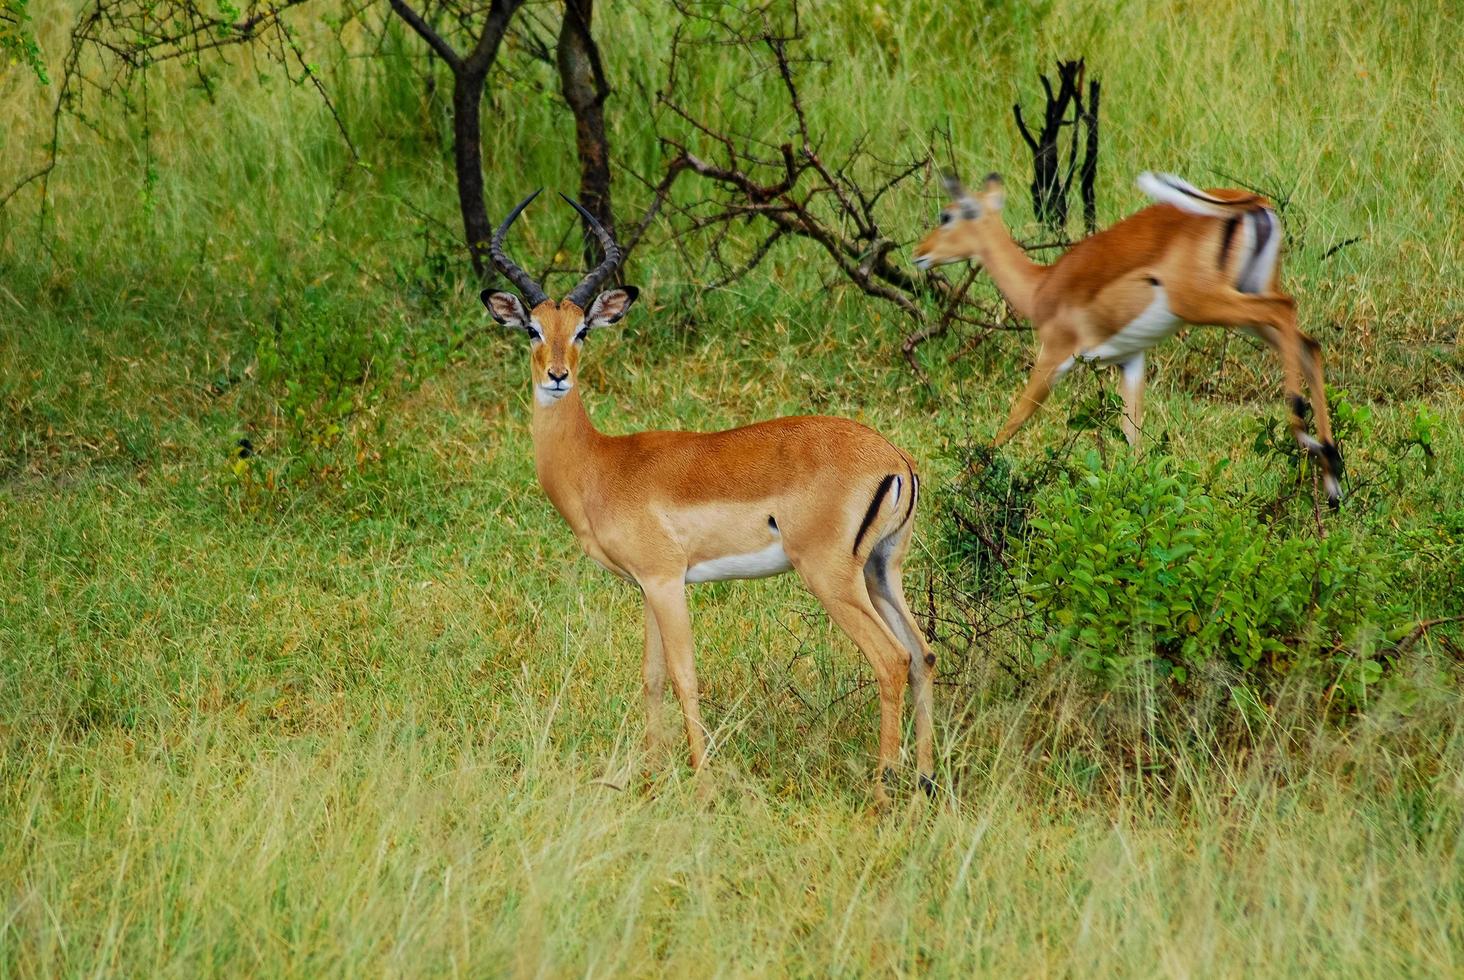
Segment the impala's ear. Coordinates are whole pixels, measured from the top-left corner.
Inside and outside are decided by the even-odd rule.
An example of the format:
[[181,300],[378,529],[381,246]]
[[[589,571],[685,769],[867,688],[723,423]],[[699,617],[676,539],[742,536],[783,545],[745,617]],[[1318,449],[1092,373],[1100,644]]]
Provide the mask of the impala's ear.
[[639,289],[634,286],[624,286],[605,291],[599,294],[591,304],[583,320],[588,327],[602,327],[610,325],[622,319],[638,297]]
[[1000,212],[1003,208],[1005,196],[1004,182],[999,174],[993,172],[985,178],[983,190],[983,207],[987,210],[993,212]]
[[517,295],[510,293],[485,289],[480,295],[483,303],[495,320],[502,325],[527,331],[530,325],[530,315]]

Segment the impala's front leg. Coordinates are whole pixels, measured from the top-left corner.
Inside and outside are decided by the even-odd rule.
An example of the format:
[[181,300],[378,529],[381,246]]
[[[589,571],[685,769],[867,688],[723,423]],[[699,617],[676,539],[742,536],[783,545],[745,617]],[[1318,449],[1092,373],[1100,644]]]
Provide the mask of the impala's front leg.
[[1137,448],[1142,431],[1143,397],[1146,380],[1145,356],[1141,351],[1119,365],[1122,379],[1124,408],[1124,414],[1121,421],[1124,434],[1131,447]]
[[666,676],[666,660],[660,632],[650,601],[646,599],[644,603],[645,643],[643,666],[643,693],[646,716],[645,744],[648,756],[657,756],[661,750],[664,731],[663,719],[664,711],[664,692]]
[[1046,400],[1067,366],[1071,366],[1070,358],[1076,353],[1076,344],[1070,331],[1055,325],[1038,331],[1040,347],[1035,364],[1027,384],[1014,402],[1006,422],[995,438],[994,445],[1001,446],[1009,440]]
[[692,634],[684,581],[681,577],[641,583],[648,610],[658,628],[665,665],[683,713],[692,770],[701,770],[705,762],[706,750],[705,729],[700,715],[698,686],[695,671]]

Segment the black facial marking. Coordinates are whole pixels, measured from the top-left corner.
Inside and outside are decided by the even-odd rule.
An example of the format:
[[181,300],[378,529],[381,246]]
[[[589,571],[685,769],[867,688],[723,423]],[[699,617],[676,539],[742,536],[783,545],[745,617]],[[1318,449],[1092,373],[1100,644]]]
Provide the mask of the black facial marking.
[[881,502],[896,478],[896,474],[889,474],[884,477],[880,483],[863,518],[856,534],[853,547],[853,554],[857,555],[863,538],[876,515]]
[[1148,283],[1152,286],[1157,288],[1161,285],[1160,281],[1156,278],[1152,276],[1147,276],[1146,279]]
[[929,797],[934,797],[938,791],[933,777],[922,773],[918,778],[920,789]]
[[771,531],[778,531],[778,526],[773,516],[771,514],[767,520],[768,525]]

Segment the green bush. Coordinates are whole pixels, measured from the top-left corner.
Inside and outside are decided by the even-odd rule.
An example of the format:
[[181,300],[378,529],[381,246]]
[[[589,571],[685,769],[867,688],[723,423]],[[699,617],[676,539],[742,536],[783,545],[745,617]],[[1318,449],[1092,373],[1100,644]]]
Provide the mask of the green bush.
[[424,344],[410,334],[404,317],[363,310],[319,289],[306,289],[282,304],[256,344],[258,388],[232,468],[245,489],[273,491],[289,485],[334,484],[380,460],[388,447],[385,406],[391,398],[413,388],[443,362],[448,350],[445,338]]
[[[1345,529],[1335,528],[1328,537],[1289,532],[1210,490],[1201,478],[1158,453],[1140,461],[1123,454],[1106,470],[1094,454],[1077,464],[1073,480],[1052,484],[1039,499],[1027,543],[1025,595],[1049,629],[1039,660],[1056,654],[1072,656],[1101,678],[1115,680],[1145,669],[1182,683],[1197,668],[1221,663],[1261,681],[1261,674],[1316,662],[1351,643],[1361,624],[1378,621],[1379,559],[1361,552]],[[1381,676],[1382,664],[1350,671],[1368,684]],[[1341,664],[1328,675],[1336,683]]]

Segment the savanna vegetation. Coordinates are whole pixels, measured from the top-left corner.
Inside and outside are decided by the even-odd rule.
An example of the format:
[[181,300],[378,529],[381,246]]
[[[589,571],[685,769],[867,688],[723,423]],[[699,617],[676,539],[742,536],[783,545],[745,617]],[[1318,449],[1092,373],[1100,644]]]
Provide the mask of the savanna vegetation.
[[[939,658],[936,799],[926,802],[908,777],[889,816],[868,807],[877,709],[868,668],[791,576],[693,591],[703,710],[714,730],[715,793],[703,800],[678,755],[649,765],[641,755],[639,595],[586,560],[533,479],[526,346],[483,314],[454,153],[454,69],[391,4],[334,0],[261,5],[4,0],[0,14],[0,641],[0,970],[5,976],[823,974],[1458,975],[1464,968],[1464,726],[1459,709],[1464,546],[1460,328],[1464,323],[1464,30],[1449,0],[1129,5],[1109,1],[806,3],[769,8],[603,1],[592,13],[593,66],[558,2],[422,7],[463,52],[490,12],[512,11],[481,86],[483,211],[496,220],[529,189],[586,187],[584,121],[601,71],[611,194],[595,202],[634,246],[626,271],[643,301],[585,347],[581,385],[601,429],[720,428],[779,414],[826,412],[866,421],[921,460],[927,487],[906,581]],[[1041,106],[1039,71],[1078,56],[1102,86],[1096,217],[1104,225],[1144,204],[1133,175],[1163,169],[1208,186],[1251,185],[1277,200],[1286,229],[1285,280],[1322,345],[1347,472],[1341,509],[1329,514],[1284,425],[1279,364],[1255,342],[1214,329],[1186,331],[1153,354],[1144,455],[1118,437],[1113,378],[1079,370],[1010,446],[985,448],[1031,364],[1031,341],[980,274],[920,281],[904,260],[942,201],[939,170],[1007,174],[1013,233],[1036,247],[1082,230],[1043,227],[1023,190],[1033,168],[1011,105]],[[756,212],[705,223],[747,197],[703,167],[661,183],[678,155],[725,166],[733,149],[779,172],[779,143],[813,147],[833,176],[865,189],[904,175],[866,209],[890,244],[842,265],[828,246]],[[514,228],[514,255],[559,294],[583,269],[578,222],[547,194]],[[161,58],[178,10],[206,16],[195,51]],[[809,204],[824,226],[864,241],[834,193]]]

